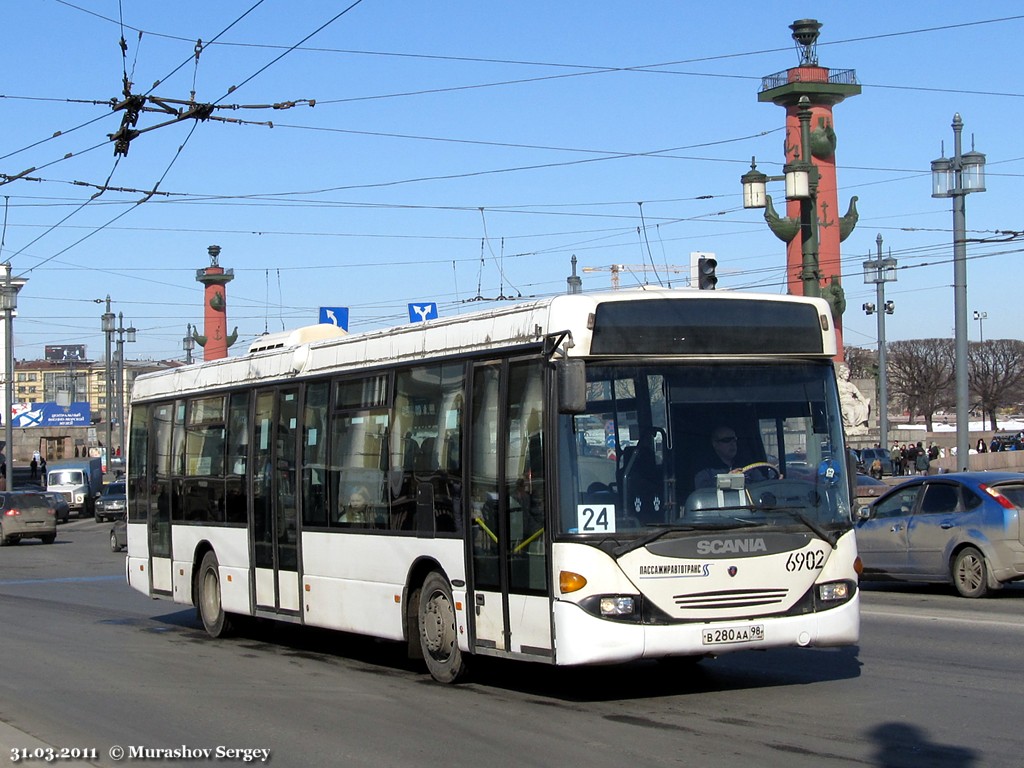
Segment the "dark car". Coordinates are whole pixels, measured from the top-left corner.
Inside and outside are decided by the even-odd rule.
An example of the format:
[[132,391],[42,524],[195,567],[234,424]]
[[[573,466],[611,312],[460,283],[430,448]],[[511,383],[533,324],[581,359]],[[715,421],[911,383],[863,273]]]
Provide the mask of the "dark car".
[[52,544],[56,538],[56,511],[44,494],[35,492],[19,491],[0,492],[0,545],[16,544],[23,538],[39,538],[45,544]]
[[70,507],[66,499],[62,494],[53,492],[44,492],[44,494],[53,506],[55,510],[57,524],[68,522],[70,515]]
[[855,478],[855,496],[859,502],[862,501],[868,503],[886,492],[891,487],[889,484],[865,474],[858,472]]
[[112,552],[119,552],[127,547],[127,528],[125,519],[122,518],[114,521],[110,531],[110,547]]
[[856,472],[861,473],[866,473],[867,469],[864,465],[859,451],[857,450],[847,448],[848,462],[854,467]]
[[1008,472],[963,472],[913,478],[893,488],[870,505],[859,509],[856,536],[865,579],[883,578],[917,581],[952,583],[963,597],[981,597],[1006,583],[1024,578],[1024,530],[1020,524],[1024,506],[1024,474]]
[[882,476],[892,476],[894,473],[889,451],[881,448],[866,448],[859,451],[860,462],[865,473],[870,474],[871,466],[876,459],[880,462]]
[[127,507],[126,498],[126,487],[124,481],[117,481],[106,484],[95,503],[95,522],[102,522],[106,520],[113,520],[125,517]]

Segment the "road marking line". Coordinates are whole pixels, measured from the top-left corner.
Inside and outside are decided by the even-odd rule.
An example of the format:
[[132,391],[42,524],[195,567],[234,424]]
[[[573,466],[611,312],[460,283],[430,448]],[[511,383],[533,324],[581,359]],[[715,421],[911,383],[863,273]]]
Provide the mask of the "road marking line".
[[123,581],[125,578],[123,574],[118,575],[100,576],[66,577],[44,579],[0,580],[0,586],[4,586],[34,584],[48,584],[67,583],[108,581],[119,580]]
[[1024,630],[1024,624],[1021,624],[1019,617],[1008,616],[1004,619],[980,619],[973,617],[964,618],[933,614],[925,615],[912,615],[903,613],[861,608],[861,616],[875,616],[887,618],[921,622],[936,622],[1006,627],[1020,630]]

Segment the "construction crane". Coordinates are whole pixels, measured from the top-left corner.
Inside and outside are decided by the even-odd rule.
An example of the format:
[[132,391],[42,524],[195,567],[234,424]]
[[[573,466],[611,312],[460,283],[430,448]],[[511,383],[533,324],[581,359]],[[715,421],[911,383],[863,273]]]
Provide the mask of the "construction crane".
[[618,290],[620,286],[620,273],[625,272],[632,274],[640,272],[644,273],[644,284],[647,284],[646,273],[652,271],[659,275],[663,273],[684,274],[690,274],[690,266],[640,264],[642,265],[628,264],[613,264],[608,266],[594,267],[584,267],[582,272],[596,272],[607,271],[611,273],[611,284],[613,290]]

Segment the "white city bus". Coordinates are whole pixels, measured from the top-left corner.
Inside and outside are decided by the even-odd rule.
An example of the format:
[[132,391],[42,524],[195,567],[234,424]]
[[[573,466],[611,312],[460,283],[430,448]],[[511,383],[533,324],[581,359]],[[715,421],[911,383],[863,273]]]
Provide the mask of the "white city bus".
[[[854,644],[859,636],[858,560],[851,522],[850,482],[834,368],[836,342],[829,309],[822,300],[684,289],[564,295],[475,314],[350,335],[324,325],[261,337],[245,355],[142,376],[133,389],[128,456],[128,582],[147,595],[195,605],[209,635],[220,636],[243,616],[260,617],[402,641],[439,681],[455,681],[475,654],[567,665],[611,663],[645,658],[698,657],[738,650]],[[711,437],[728,433],[735,441],[733,462],[723,466]]]

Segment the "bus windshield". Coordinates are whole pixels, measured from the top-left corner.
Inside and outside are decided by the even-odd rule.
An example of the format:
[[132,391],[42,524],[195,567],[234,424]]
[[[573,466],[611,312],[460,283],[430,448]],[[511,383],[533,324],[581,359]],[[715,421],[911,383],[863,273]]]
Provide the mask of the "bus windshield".
[[830,540],[851,525],[851,508],[841,415],[832,363],[787,362],[783,364],[727,363],[690,363],[639,365],[588,364],[586,413],[559,416],[560,534],[606,536],[611,533],[644,536],[659,529],[698,530],[761,527],[798,527]]

